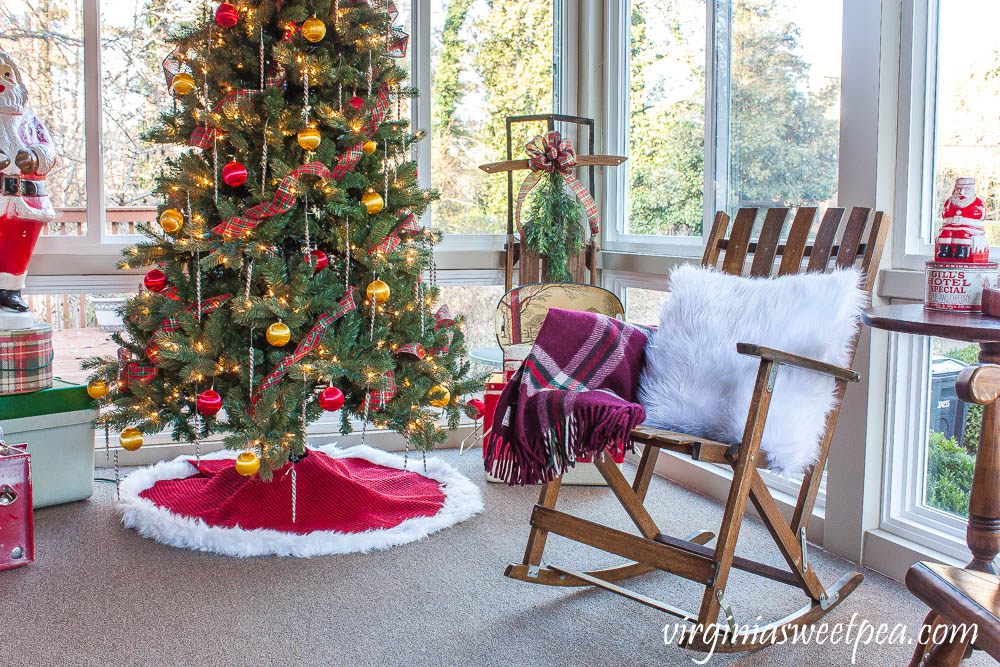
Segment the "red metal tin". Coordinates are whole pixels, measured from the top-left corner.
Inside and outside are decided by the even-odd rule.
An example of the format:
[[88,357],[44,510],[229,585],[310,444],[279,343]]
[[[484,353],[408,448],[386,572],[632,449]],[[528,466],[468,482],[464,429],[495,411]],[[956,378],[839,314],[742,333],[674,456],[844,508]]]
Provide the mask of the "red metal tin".
[[25,450],[25,445],[11,446],[0,444],[0,571],[32,563],[34,557],[32,500],[30,466],[30,456]]

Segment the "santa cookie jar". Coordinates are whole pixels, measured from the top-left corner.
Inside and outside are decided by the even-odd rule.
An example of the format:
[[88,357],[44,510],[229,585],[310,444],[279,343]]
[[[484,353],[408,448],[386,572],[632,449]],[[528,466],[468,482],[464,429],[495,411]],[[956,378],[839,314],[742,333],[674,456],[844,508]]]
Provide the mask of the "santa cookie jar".
[[28,263],[43,225],[55,218],[55,212],[47,194],[45,176],[55,164],[55,151],[49,134],[43,123],[34,115],[27,103],[27,92],[16,64],[7,54],[0,52],[0,311],[27,312],[28,308],[20,293],[24,286]]
[[992,286],[997,280],[997,263],[989,263],[989,243],[984,227],[985,210],[982,200],[975,195],[975,178],[958,178],[951,196],[945,204],[942,215],[943,222],[941,231],[936,241],[934,260],[926,263],[926,275],[925,306],[930,309],[972,312],[981,311],[983,286]]

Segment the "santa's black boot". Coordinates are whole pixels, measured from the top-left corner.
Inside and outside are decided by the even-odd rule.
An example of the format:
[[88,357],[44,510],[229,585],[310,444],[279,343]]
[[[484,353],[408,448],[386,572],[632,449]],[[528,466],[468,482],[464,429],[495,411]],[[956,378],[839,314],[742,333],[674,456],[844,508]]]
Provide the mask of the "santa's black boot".
[[27,303],[23,299],[19,290],[0,290],[0,308],[4,308],[19,312],[25,312],[29,310]]

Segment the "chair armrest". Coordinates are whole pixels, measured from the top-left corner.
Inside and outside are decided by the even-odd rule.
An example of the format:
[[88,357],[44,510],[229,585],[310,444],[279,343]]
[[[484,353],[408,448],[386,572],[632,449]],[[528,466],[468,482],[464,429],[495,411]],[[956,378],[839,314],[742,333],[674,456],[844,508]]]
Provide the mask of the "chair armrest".
[[1000,366],[993,364],[980,364],[963,369],[956,383],[956,392],[960,400],[970,403],[984,405],[995,402],[1000,396]]
[[[785,352],[753,344],[743,343],[737,343],[737,349],[738,353],[750,356],[754,356],[774,362],[828,375],[838,379],[850,382],[860,382],[860,375],[854,371],[831,364],[806,357]],[[1000,367],[996,368],[1000,371]]]

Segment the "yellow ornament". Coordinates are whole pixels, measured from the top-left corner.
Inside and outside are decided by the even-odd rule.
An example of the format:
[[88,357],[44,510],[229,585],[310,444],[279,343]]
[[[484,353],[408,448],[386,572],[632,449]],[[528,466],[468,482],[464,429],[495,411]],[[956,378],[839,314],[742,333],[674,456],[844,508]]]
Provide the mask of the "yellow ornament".
[[444,385],[437,385],[428,392],[428,401],[431,406],[442,408],[448,405],[451,399],[450,391]]
[[99,380],[94,380],[89,383],[87,387],[87,394],[93,399],[100,399],[107,395],[109,390],[106,382]]
[[290,340],[290,330],[287,325],[281,322],[277,322],[270,325],[266,331],[266,339],[271,346],[281,347],[287,344]]
[[143,437],[138,429],[129,427],[122,431],[120,435],[119,440],[121,447],[127,451],[137,451],[143,444]]
[[321,136],[318,129],[310,126],[298,132],[297,136],[297,140],[300,146],[305,150],[315,150],[321,142]]
[[382,197],[371,188],[369,188],[362,197],[360,202],[366,207],[367,213],[373,215],[378,213],[384,208],[384,202]]
[[372,140],[367,140],[369,141],[365,141],[362,147],[364,152],[368,154],[374,154],[377,148],[376,142]]
[[310,42],[316,42],[320,41],[325,37],[326,31],[326,27],[323,21],[317,18],[311,18],[303,22],[301,29],[302,35]]
[[166,209],[160,216],[159,221],[164,231],[170,234],[175,234],[180,230],[183,224],[183,216],[180,211],[173,209]]
[[260,467],[260,460],[256,453],[250,451],[246,451],[240,453],[237,457],[235,463],[236,472],[242,476],[248,477],[257,473]]
[[191,92],[195,87],[195,82],[192,75],[182,72],[175,75],[171,81],[171,88],[173,92],[179,95],[185,95]]
[[377,304],[381,304],[387,301],[390,296],[390,288],[384,281],[377,279],[368,284],[366,291],[368,299],[375,302]]

